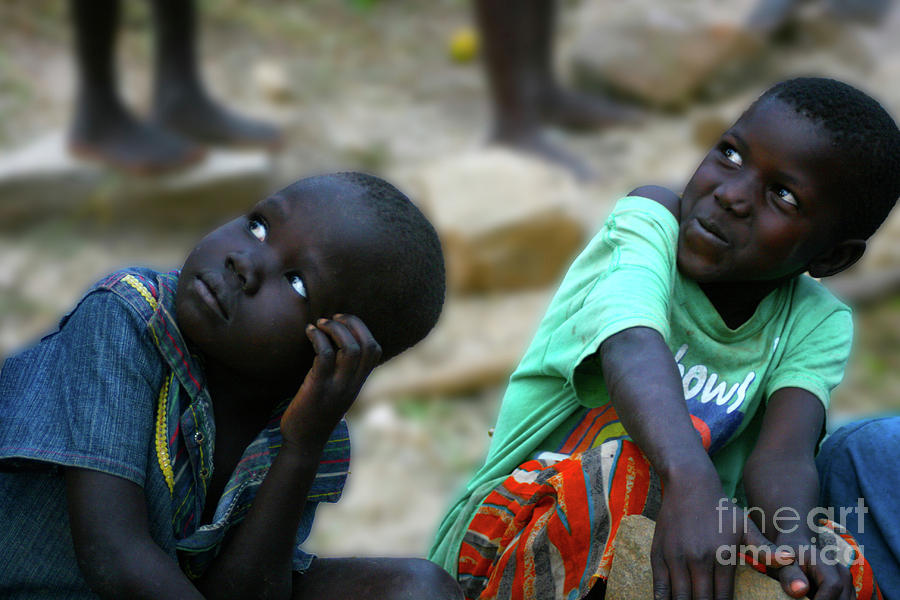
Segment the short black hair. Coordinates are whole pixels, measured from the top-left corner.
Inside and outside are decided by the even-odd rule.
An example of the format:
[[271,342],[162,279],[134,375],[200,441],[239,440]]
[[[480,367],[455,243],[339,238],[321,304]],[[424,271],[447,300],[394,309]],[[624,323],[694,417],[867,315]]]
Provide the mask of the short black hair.
[[842,211],[842,222],[837,232],[842,239],[868,239],[887,217],[900,194],[900,132],[893,118],[876,100],[853,86],[833,79],[814,77],[801,77],[778,83],[765,92],[755,104],[772,98],[780,100],[811,121],[822,126],[831,136],[833,146],[837,149],[852,176],[841,191],[846,194],[846,203]]
[[381,346],[382,363],[422,340],[435,325],[441,312],[445,296],[445,268],[440,239],[431,223],[407,196],[389,182],[373,175],[357,172],[342,172],[322,176],[360,189],[358,201],[374,217],[372,224],[378,234],[390,240],[389,256],[367,262],[366,283],[354,313],[363,320]]

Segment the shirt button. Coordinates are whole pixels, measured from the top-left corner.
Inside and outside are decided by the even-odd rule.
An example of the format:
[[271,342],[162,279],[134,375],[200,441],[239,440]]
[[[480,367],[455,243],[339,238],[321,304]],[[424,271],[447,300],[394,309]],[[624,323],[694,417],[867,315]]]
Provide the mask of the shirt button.
[[204,440],[205,439],[203,434],[201,431],[197,431],[194,435],[194,440],[197,444],[201,444]]

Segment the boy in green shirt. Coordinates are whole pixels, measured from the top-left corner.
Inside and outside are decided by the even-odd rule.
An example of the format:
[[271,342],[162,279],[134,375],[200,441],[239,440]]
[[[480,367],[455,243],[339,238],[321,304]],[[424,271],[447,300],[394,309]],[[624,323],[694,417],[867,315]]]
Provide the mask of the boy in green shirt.
[[[854,587],[848,568],[822,557],[814,515],[819,489],[813,460],[830,394],[841,378],[852,336],[851,311],[811,278],[837,274],[861,258],[868,238],[889,213],[900,191],[900,131],[879,103],[848,85],[825,79],[796,79],[774,86],[750,107],[703,160],[681,196],[654,186],[639,188],[618,204],[604,227],[569,270],[506,392],[487,459],[442,524],[430,557],[457,576],[468,598],[599,598],[612,556],[611,542],[623,514],[646,514],[657,521],[651,556],[657,598],[730,598],[733,586],[733,558],[742,544],[775,543],[782,551],[765,557],[790,595],[848,599]],[[751,506],[755,525],[745,519],[739,505]],[[872,588],[870,572],[867,587],[857,586],[859,598]],[[785,513],[796,516],[793,526],[784,526]]]

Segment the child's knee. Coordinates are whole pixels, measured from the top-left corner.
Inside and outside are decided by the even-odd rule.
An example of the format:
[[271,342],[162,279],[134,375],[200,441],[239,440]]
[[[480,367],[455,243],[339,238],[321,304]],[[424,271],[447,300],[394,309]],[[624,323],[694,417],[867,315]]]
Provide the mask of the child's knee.
[[409,599],[427,598],[437,600],[463,600],[463,595],[456,581],[443,569],[434,563],[424,559],[411,559],[406,561],[399,579],[397,588],[398,594],[394,597],[398,599]]
[[386,600],[463,600],[463,595],[457,583],[449,574],[434,563],[421,558],[400,558],[371,557],[367,558],[344,558],[316,559],[309,571],[303,574],[295,573],[293,600],[316,600],[336,598],[360,598]]

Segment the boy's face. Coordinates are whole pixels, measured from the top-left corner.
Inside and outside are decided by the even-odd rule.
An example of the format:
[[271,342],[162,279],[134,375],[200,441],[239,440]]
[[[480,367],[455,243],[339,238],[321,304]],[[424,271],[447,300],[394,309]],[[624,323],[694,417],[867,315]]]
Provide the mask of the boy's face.
[[841,164],[826,132],[778,99],[766,99],[750,108],[707,155],[687,185],[682,198],[678,247],[678,267],[684,275],[698,282],[732,282],[769,281],[787,278],[805,271],[812,260],[833,246],[836,226],[839,222],[842,198],[839,192],[846,166]]
[[379,238],[366,223],[365,208],[358,200],[359,190],[347,184],[321,178],[275,194],[259,203],[246,215],[236,219],[207,235],[192,251],[183,266],[176,295],[176,314],[182,332],[210,360],[242,376],[269,380],[260,383],[297,389],[315,355],[305,333],[306,325],[339,312],[349,312],[348,305],[358,287],[365,284],[365,263],[377,256],[385,241]]

